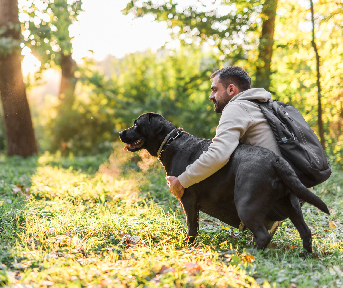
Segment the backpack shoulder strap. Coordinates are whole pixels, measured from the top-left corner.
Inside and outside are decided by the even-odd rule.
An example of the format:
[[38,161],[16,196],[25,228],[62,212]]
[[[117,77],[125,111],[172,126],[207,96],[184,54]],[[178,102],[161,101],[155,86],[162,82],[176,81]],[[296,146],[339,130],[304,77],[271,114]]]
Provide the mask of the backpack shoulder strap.
[[272,130],[277,143],[281,142],[285,143],[289,141],[293,141],[294,140],[294,136],[293,134],[288,128],[277,116],[278,105],[279,105],[277,100],[273,99],[269,100],[266,102],[260,102],[259,100],[253,99],[251,100],[247,100],[249,101],[257,104],[261,110],[261,111],[266,119]]

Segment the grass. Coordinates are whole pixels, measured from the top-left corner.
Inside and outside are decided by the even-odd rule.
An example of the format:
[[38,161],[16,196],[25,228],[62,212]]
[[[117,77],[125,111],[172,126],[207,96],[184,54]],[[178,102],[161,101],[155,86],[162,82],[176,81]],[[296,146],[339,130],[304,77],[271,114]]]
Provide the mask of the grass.
[[109,159],[104,155],[88,157],[71,157],[65,158],[47,154],[29,159],[0,157],[0,286],[15,287],[212,287],[337,287],[343,286],[342,265],[343,233],[341,188],[343,183],[342,171],[336,170],[327,182],[314,188],[314,192],[328,204],[331,213],[329,217],[306,203],[303,208],[305,220],[312,230],[314,253],[312,257],[304,257],[300,236],[290,221],[284,221],[267,249],[261,253],[249,245],[252,233],[238,231],[205,214],[200,215],[200,234],[193,247],[182,247],[181,243],[186,231],[185,217],[180,204],[168,191],[163,168],[159,162],[143,153],[137,154],[126,153],[117,147]]

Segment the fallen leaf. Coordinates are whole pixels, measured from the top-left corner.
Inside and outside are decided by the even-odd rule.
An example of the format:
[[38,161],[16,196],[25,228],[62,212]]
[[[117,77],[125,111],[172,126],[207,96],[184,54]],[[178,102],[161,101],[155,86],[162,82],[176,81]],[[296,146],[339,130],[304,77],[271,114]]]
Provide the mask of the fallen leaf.
[[30,244],[34,242],[35,239],[32,237],[26,240],[26,242]]
[[59,257],[55,254],[47,254],[43,257],[48,261],[51,259],[56,259]]
[[22,189],[18,187],[13,187],[15,188],[12,188],[13,193],[14,191],[14,195],[16,195],[20,192],[22,192]]
[[105,279],[101,279],[100,282],[100,287],[113,287],[110,285],[113,281],[113,280],[109,278],[103,278]]
[[21,277],[20,272],[19,273],[18,271],[14,277],[15,279],[19,281],[20,279],[21,281]]
[[337,226],[333,221],[329,221],[329,226],[332,230],[333,229],[337,228]]
[[334,271],[335,270],[339,277],[342,277],[342,273],[343,275],[342,271],[339,266],[333,266]]
[[50,281],[46,280],[44,280],[43,282],[42,280],[42,285],[48,286],[52,286],[54,283]]
[[255,257],[252,255],[248,254],[244,254],[241,256],[241,260],[244,262],[251,263],[255,261]]
[[76,236],[75,236],[73,237],[72,237],[71,241],[73,245],[78,246],[76,245],[83,243],[81,242],[85,242],[84,241]]
[[211,259],[207,259],[205,263],[207,266],[211,266],[213,263]]
[[157,285],[162,282],[159,280],[160,276],[158,274],[156,277],[150,280],[150,282],[152,282],[156,285]]
[[191,274],[192,275],[197,275],[201,274],[202,270],[201,266],[199,264],[190,262],[188,263],[187,263],[185,268],[187,272]]
[[15,185],[17,186],[15,187],[20,188],[21,191],[23,191],[24,185],[18,184]]
[[56,234],[56,229],[54,228],[48,228],[46,231],[47,234]]
[[320,261],[320,257],[318,253],[313,253],[312,256],[314,259],[319,259]]
[[31,264],[31,262],[29,261],[26,263],[16,263],[16,262],[11,265],[16,269],[24,269],[28,268]]
[[162,265],[162,266],[158,272],[156,273],[159,274],[163,274],[171,272],[174,272],[175,270],[174,268],[166,266],[167,265]]
[[206,222],[211,223],[215,224],[213,225],[221,226],[221,224],[210,219],[205,219],[207,218],[203,219],[202,218],[201,222],[206,223]]
[[131,236],[127,234],[126,234],[124,235],[123,236],[123,241],[129,243],[131,242],[131,238],[130,240]]
[[59,235],[55,237],[51,237],[48,239],[54,239],[58,242],[60,246],[66,246],[70,245],[71,241],[71,238],[69,236],[63,235]]
[[141,238],[138,236],[131,236],[130,240],[135,244],[137,244],[140,240]]
[[127,244],[128,245],[137,245],[137,243],[142,239],[138,236],[132,236],[128,234],[125,234],[123,237],[123,242]]

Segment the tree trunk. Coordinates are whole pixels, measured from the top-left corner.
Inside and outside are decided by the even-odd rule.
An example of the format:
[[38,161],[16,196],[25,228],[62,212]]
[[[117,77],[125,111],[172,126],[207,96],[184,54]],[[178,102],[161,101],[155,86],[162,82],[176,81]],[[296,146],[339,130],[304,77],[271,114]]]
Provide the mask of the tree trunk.
[[256,68],[256,76],[255,87],[262,87],[269,91],[270,84],[271,66],[271,62],[273,51],[274,38],[275,20],[277,6],[278,0],[266,0],[263,6],[262,15],[263,20],[262,31],[260,39],[259,48],[259,54],[257,63]]
[[311,8],[311,12],[312,32],[312,45],[314,49],[316,57],[316,62],[317,82],[317,88],[318,92],[317,96],[318,102],[318,126],[320,139],[323,149],[325,149],[325,143],[324,130],[322,116],[322,111],[321,94],[320,73],[320,58],[317,47],[315,41],[315,36],[314,13],[313,2],[314,1],[310,0]]
[[339,100],[340,104],[339,117],[337,124],[337,140],[338,138],[342,133],[342,129],[343,117],[343,101],[340,99],[342,99],[340,96]]
[[[5,127],[7,144],[7,156],[19,155],[25,157],[37,154],[37,146],[29,107],[26,95],[25,85],[23,79],[21,68],[21,50],[19,45],[12,49],[12,51],[6,54],[0,52],[0,87],[3,115]],[[20,27],[18,17],[18,11],[17,0],[0,0],[0,25],[7,28],[6,32],[0,37],[8,37],[16,40],[20,40]]]
[[60,84],[59,99],[65,104],[71,107],[73,105],[75,98],[74,94],[75,90],[76,82],[75,73],[76,67],[76,63],[72,58],[71,54],[65,55],[61,51],[60,58],[60,65],[62,72],[61,82]]
[[75,95],[76,77],[75,79],[76,62],[72,58],[70,54],[65,55],[61,51],[60,58],[60,65],[62,73],[59,95],[60,104],[59,105],[58,115],[56,119],[55,118],[56,124],[55,134],[56,140],[56,147],[60,147],[59,148],[63,156],[65,156],[67,152],[68,145],[70,134],[65,132],[65,127],[69,131],[65,125],[69,126],[69,122],[65,122],[65,120],[70,118],[72,112],[72,108],[75,101]]

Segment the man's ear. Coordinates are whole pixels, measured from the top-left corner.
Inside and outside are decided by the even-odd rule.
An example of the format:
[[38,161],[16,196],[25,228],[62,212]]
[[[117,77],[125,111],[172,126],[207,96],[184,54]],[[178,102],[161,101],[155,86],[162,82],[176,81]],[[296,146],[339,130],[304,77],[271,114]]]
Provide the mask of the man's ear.
[[229,84],[227,88],[227,92],[229,96],[233,97],[234,95],[238,94],[238,88],[233,84]]

